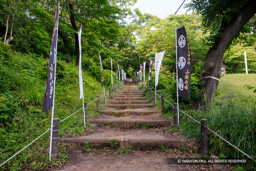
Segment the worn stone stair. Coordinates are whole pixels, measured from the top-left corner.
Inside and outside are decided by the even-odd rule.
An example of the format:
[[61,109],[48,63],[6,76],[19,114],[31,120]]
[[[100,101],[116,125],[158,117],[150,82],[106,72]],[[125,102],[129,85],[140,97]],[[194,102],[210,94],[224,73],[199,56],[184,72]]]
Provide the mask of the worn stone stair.
[[147,104],[150,102],[147,100],[130,100],[126,99],[128,100],[110,100],[109,103],[112,104]]
[[150,107],[154,107],[157,105],[151,104],[129,104],[129,101],[128,104],[111,104],[105,105],[106,107],[117,108],[121,109],[134,108],[139,108]]
[[109,146],[110,142],[114,139],[118,141],[121,147],[124,146],[128,147],[130,146],[142,149],[150,149],[158,147],[163,144],[167,144],[171,147],[175,148],[184,147],[186,140],[181,138],[167,136],[163,130],[173,126],[173,120],[161,117],[161,110],[155,108],[155,105],[150,103],[147,97],[143,96],[141,91],[135,83],[129,83],[124,85],[122,89],[114,95],[112,100],[110,100],[108,104],[104,105],[102,110],[100,110],[100,115],[88,120],[89,123],[96,125],[95,132],[88,135],[79,137],[71,138],[63,138],[62,141],[73,143],[81,143],[88,142],[100,147],[105,146]]
[[131,130],[133,131],[127,130],[118,130],[111,128],[105,129],[107,128],[100,128],[95,131],[95,133],[85,136],[78,137],[74,138],[65,138],[64,140],[65,142],[74,143],[82,143],[86,142],[93,143],[95,147],[99,147],[108,146],[113,139],[117,140],[122,148],[123,146],[128,147],[130,147],[131,146],[135,148],[146,149],[158,148],[160,145],[165,144],[169,144],[171,149],[172,148],[177,148],[184,147],[185,145],[185,140],[183,140],[173,137],[166,137],[161,131],[157,130]]
[[173,121],[169,119],[163,119],[154,115],[151,116],[146,119],[143,116],[133,115],[122,117],[117,117],[105,115],[100,115],[99,117],[92,119],[87,120],[92,123],[96,123],[100,125],[101,126],[106,126],[122,128],[139,128],[145,126],[150,128],[153,127],[166,127],[171,126]]

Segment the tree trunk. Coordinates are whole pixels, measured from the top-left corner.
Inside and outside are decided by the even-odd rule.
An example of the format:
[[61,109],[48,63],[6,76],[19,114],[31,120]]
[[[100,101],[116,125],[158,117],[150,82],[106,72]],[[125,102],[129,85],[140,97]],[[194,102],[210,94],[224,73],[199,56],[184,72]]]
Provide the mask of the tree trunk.
[[234,16],[230,23],[221,26],[222,33],[218,39],[212,47],[208,52],[204,66],[204,72],[202,77],[203,81],[205,81],[204,93],[201,99],[200,105],[203,106],[205,105],[205,99],[208,103],[212,104],[219,82],[219,81],[216,80],[211,78],[203,78],[207,76],[212,76],[218,78],[220,78],[221,71],[220,71],[222,63],[223,56],[226,50],[230,45],[235,37],[243,27],[256,12],[256,1],[254,0],[250,0],[241,10],[237,16]]
[[6,44],[8,44],[14,39],[12,35],[13,33],[13,27],[14,21],[14,17],[13,15],[12,22],[10,33],[10,37],[6,40]]
[[6,43],[8,31],[8,27],[10,15],[10,13],[9,13],[6,20],[6,31],[5,32],[4,43]]
[[62,39],[67,52],[67,56],[69,64],[70,63],[72,63],[71,59],[70,58],[69,49],[67,40],[65,35],[61,32],[60,31],[59,29],[58,32],[58,33]]
[[[74,10],[73,4],[69,3],[70,12],[70,16],[71,24],[74,30],[78,31],[78,27],[77,27],[74,14],[73,10]],[[77,53],[76,58],[76,66],[78,66],[79,62],[79,44],[78,37],[78,33],[75,33],[75,43],[76,55]]]

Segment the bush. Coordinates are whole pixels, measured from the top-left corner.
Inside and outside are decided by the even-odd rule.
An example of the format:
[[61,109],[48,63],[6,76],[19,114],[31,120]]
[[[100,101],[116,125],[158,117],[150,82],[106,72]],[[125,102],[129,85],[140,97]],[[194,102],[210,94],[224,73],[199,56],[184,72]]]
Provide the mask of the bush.
[[[97,81],[101,82],[101,70],[100,66],[96,66],[94,65],[89,67],[89,72],[92,76],[96,78]],[[104,78],[104,85],[107,86],[111,85],[111,70],[105,70],[104,68],[103,72]],[[113,71],[112,70],[113,76],[113,82],[115,82],[116,78],[116,73]]]

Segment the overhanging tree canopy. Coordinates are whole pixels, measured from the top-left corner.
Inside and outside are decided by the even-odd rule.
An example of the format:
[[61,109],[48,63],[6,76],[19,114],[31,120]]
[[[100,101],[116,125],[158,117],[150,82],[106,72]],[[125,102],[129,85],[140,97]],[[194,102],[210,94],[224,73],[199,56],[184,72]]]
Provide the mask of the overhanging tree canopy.
[[201,105],[204,105],[205,95],[208,102],[212,104],[219,82],[215,79],[204,79],[204,77],[209,76],[220,78],[220,72],[223,56],[225,52],[235,38],[244,26],[256,12],[256,0],[246,0],[242,1],[238,0],[224,0],[226,1],[218,0],[192,0],[190,4],[190,8],[194,10],[198,13],[202,15],[203,19],[203,23],[207,28],[211,30],[211,34],[210,39],[211,47],[207,54],[206,59],[204,66],[204,72],[202,78],[205,82],[204,90],[204,94],[201,100]]

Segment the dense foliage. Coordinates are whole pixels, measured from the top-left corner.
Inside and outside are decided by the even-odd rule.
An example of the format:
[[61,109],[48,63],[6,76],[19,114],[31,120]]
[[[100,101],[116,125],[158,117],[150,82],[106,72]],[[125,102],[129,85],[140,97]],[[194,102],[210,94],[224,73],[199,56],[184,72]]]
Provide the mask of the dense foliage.
[[[101,75],[98,52],[101,54],[104,71],[104,78],[106,89],[110,86],[110,59],[113,58],[113,77],[115,82],[117,66],[119,60],[120,67],[128,73],[127,77],[134,78],[135,72],[139,70],[139,64],[147,61],[146,72],[148,71],[149,60],[157,52],[166,51],[161,68],[157,92],[163,94],[172,102],[176,101],[175,61],[176,57],[175,46],[175,28],[185,25],[192,54],[193,66],[191,84],[191,100],[180,99],[181,107],[188,109],[198,107],[198,101],[201,96],[200,90],[203,85],[200,81],[206,56],[210,46],[221,32],[218,28],[221,20],[229,21],[231,16],[237,14],[237,9],[248,1],[207,1],[193,1],[189,8],[198,9],[199,15],[177,15],[162,19],[149,14],[143,14],[137,9],[131,12],[127,6],[134,4],[136,0],[67,0],[61,1],[60,10],[57,67],[56,100],[55,116],[62,119],[82,106],[82,102],[79,98],[78,69],[78,40],[77,35],[78,31],[82,26],[82,61],[85,101],[89,102],[104,91],[100,85]],[[0,117],[0,163],[25,146],[49,127],[50,114],[42,113],[42,108],[48,68],[53,23],[56,7],[56,0],[0,0]],[[256,43],[255,24],[256,20],[255,15],[245,26],[224,55],[223,63],[227,69],[227,73],[244,73],[243,51],[247,52],[249,73],[256,73],[256,66],[255,50]],[[246,117],[253,118],[255,98],[249,100],[229,101],[222,105],[218,103],[207,111],[207,119],[212,120],[212,127],[218,127],[220,123],[232,125],[232,121],[225,118],[241,118],[242,125],[255,130],[253,121],[247,122]],[[11,169],[15,170],[24,168],[41,169],[49,164],[47,156],[49,136],[43,136],[36,145],[31,147],[6,164],[3,169]],[[65,124],[61,126],[60,136],[70,136],[83,133],[89,127],[83,127],[80,113]],[[237,137],[243,137],[243,145],[249,145],[243,150],[253,149],[252,154],[256,151],[251,145],[251,134],[255,134],[252,129],[249,133],[237,129],[243,127],[238,125],[233,125],[237,131]],[[218,153],[224,149],[228,149],[226,154],[230,157],[241,157],[221,142],[213,138],[211,144],[213,153]],[[236,136],[229,134],[230,127],[226,126],[221,135],[231,138],[237,144]],[[56,165],[66,158],[65,150],[62,150],[60,159]],[[149,86],[154,90],[154,68],[153,66],[152,80]],[[194,114],[196,118],[200,119],[206,115],[202,112]],[[238,103],[245,104],[245,109],[239,109]],[[183,129],[189,131],[192,125],[185,125]],[[131,23],[126,23],[125,16],[131,19]],[[169,112],[173,109],[169,107],[164,111]],[[220,111],[226,115],[219,116]],[[92,107],[91,115],[95,112]],[[220,143],[214,146],[214,142]],[[232,8],[227,8],[230,4]],[[219,10],[215,9],[220,6]]]

